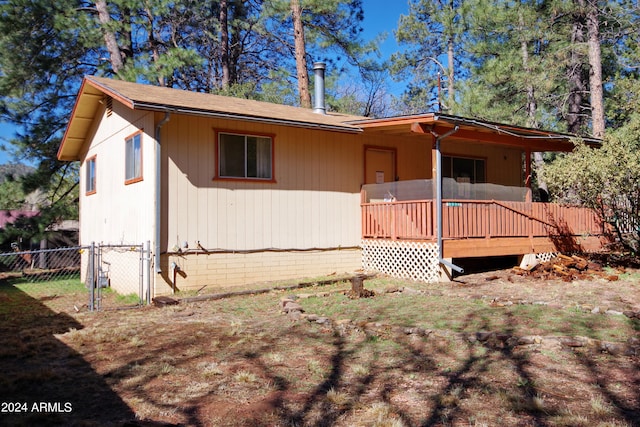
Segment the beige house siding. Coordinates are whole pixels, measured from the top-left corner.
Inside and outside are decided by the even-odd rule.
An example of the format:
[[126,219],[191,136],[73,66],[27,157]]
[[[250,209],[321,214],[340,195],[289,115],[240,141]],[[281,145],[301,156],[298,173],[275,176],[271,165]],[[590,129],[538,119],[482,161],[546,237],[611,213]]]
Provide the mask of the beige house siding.
[[[281,249],[299,249],[358,246],[360,237],[359,193],[362,172],[361,147],[357,136],[296,128],[245,123],[234,121],[174,115],[163,129],[162,140],[166,218],[166,233],[163,237],[163,249],[171,252],[173,248],[196,248],[198,243],[206,249],[250,250],[276,248]],[[273,134],[275,182],[214,180],[216,168],[215,149],[215,129],[251,134]]]
[[445,140],[442,144],[442,151],[443,155],[478,158],[486,160],[486,180],[491,183],[509,186],[523,186],[523,180],[522,178],[523,172],[522,150],[502,146],[474,143],[470,143],[463,141],[456,141],[452,136],[451,140]]
[[[361,235],[360,187],[364,179],[364,146],[393,147],[397,154],[397,174],[401,180],[428,178],[431,172],[431,138],[419,137],[406,138],[366,134],[353,134],[223,119],[173,114],[161,131],[162,168],[161,261],[162,274],[156,277],[155,294],[171,292],[174,276],[173,265],[178,266],[181,274],[176,274],[178,290],[205,287],[224,287],[275,280],[320,276],[333,273],[351,272],[361,267],[360,239]],[[149,240],[154,248],[155,195],[155,128],[165,114],[129,109],[116,102],[109,118],[102,107],[82,159],[96,157],[96,194],[86,196],[83,179],[81,191],[81,245],[96,242],[123,244],[139,244]],[[216,179],[216,130],[273,136],[274,152],[274,182],[223,180]],[[487,158],[487,180],[514,185],[521,183],[519,165],[520,151],[481,145],[453,143],[443,144],[444,153]],[[125,139],[142,129],[143,181],[128,185],[124,181]],[[137,285],[116,280],[113,287],[128,290]],[[83,177],[86,172],[85,160],[80,166]],[[199,248],[217,252],[205,255]],[[273,249],[291,251],[274,253]]]
[[[405,137],[382,136],[365,132],[361,137],[364,145],[382,148],[392,148],[396,150],[397,160],[397,168],[396,173],[400,181],[418,179],[424,179],[429,177],[431,172],[431,138],[423,136]],[[363,182],[364,176],[360,178]]]
[[[119,104],[114,102],[112,112],[108,118],[104,107],[98,109],[91,135],[86,139],[91,142],[84,147],[80,169],[81,174],[79,203],[80,207],[80,245],[87,246],[91,243],[137,245],[153,240],[154,212],[154,151],[154,118],[152,113],[130,110]],[[103,253],[102,259],[105,263],[102,268],[108,271],[111,288],[123,294],[138,293],[139,285],[139,254],[125,248]],[[141,138],[142,152],[142,181],[131,184],[125,184],[125,139],[140,130],[144,131]],[[96,193],[86,195],[86,160],[94,156],[96,160]],[[88,250],[82,253],[82,281],[86,278],[88,263]]]
[[[461,140],[456,140],[453,136],[443,141],[441,149],[443,156],[455,156],[485,159],[487,171],[486,182],[510,186],[523,186],[522,157],[522,150],[501,146],[477,143],[471,143]],[[397,154],[397,175],[401,181],[419,179],[430,179],[432,171],[432,137],[423,135],[406,138],[374,135],[368,135],[366,132],[358,138],[363,140],[365,145],[395,149]]]
[[[161,261],[162,279],[155,289],[160,293],[169,291],[173,277],[171,266],[175,261],[184,275],[178,275],[179,287],[185,289],[207,285],[224,287],[269,280],[279,280],[353,271],[361,266],[359,246],[361,233],[360,188],[363,173],[362,140],[359,135],[173,114],[161,132],[163,181],[161,249],[169,253]],[[230,131],[249,134],[268,134],[273,136],[275,182],[216,180],[215,131]],[[211,251],[259,251],[255,253],[210,254],[193,253],[199,246]],[[272,249],[294,250],[290,252],[268,252]],[[353,248],[349,251],[326,249]],[[182,254],[174,255],[178,249]]]
[[[82,177],[86,176],[86,159],[96,156],[96,194],[86,195],[86,181],[81,179],[80,198],[80,242],[83,246],[94,242],[138,244],[151,239],[153,235],[154,177],[154,142],[153,138],[154,124],[153,114],[127,109],[117,103],[113,104],[113,114],[108,118],[103,108],[97,112],[100,118],[83,157],[80,173]],[[143,161],[143,180],[132,184],[125,185],[125,139],[140,130],[145,130],[141,140]]]

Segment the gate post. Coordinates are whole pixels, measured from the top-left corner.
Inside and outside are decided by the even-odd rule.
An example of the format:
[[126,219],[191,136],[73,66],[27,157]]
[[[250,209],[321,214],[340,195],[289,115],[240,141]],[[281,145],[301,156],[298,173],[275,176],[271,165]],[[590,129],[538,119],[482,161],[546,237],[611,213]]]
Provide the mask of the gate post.
[[87,266],[88,273],[86,281],[89,288],[89,302],[88,306],[90,311],[94,311],[95,291],[95,242],[92,242],[89,248],[88,261],[88,268]]
[[143,256],[143,274],[145,275],[146,289],[146,301],[147,305],[151,303],[151,251],[150,242],[149,240],[145,242],[143,250],[144,255]]

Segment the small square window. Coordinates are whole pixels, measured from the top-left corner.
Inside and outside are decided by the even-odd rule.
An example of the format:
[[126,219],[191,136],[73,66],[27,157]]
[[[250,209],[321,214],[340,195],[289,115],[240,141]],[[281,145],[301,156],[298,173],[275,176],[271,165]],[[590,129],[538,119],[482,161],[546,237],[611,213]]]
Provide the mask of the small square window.
[[96,155],[86,160],[86,193],[87,195],[96,193]]
[[127,184],[137,182],[142,180],[142,152],[141,137],[142,133],[139,132],[126,139],[125,144],[125,183]]
[[246,135],[225,133],[219,133],[218,138],[218,176],[222,178],[236,178],[269,180],[273,179],[272,141],[272,137]]

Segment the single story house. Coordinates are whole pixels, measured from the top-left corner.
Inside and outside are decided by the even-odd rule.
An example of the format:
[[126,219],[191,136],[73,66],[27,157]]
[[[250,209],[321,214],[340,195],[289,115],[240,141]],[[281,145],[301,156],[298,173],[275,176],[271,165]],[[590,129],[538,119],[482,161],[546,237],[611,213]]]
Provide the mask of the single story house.
[[326,112],[321,93],[317,94],[314,110],[88,76],[83,81],[57,156],[61,160],[80,162],[80,243],[150,244],[155,275],[151,279],[154,295],[181,289],[222,286],[350,272],[365,268],[426,280],[438,280],[440,266],[457,257],[548,252],[558,245],[550,228],[562,221],[565,236],[587,250],[599,246],[597,221],[581,210],[579,220],[549,204],[532,204],[528,178],[532,151],[569,151],[574,147],[568,135],[434,113],[377,119]]

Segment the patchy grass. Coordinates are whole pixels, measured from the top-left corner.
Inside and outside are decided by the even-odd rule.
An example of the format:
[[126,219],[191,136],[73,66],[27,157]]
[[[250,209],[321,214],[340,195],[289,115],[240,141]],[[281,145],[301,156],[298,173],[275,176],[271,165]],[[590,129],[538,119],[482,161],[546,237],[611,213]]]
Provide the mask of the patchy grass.
[[102,294],[103,298],[109,299],[114,301],[115,305],[120,306],[128,306],[137,305],[141,303],[139,295],[136,293],[125,294],[121,294],[115,291],[111,288],[102,289]]
[[32,316],[32,309],[36,310],[42,306],[54,311],[73,310],[74,305],[82,307],[88,300],[88,292],[81,280],[74,278],[35,282],[22,277],[11,277],[0,280],[0,315],[19,315],[27,318]]
[[324,298],[311,298],[301,301],[306,310],[320,315],[339,319],[348,318],[356,322],[382,322],[400,326],[416,326],[430,329],[472,333],[481,330],[508,332],[517,335],[530,335],[560,333],[564,335],[581,336],[603,340],[619,340],[632,334],[636,328],[634,320],[621,316],[605,316],[571,308],[550,310],[547,306],[539,304],[515,304],[504,307],[494,307],[487,299],[452,299],[446,295],[440,296],[393,295],[382,298],[360,299],[350,299],[343,295],[335,294]]
[[[635,354],[601,352],[598,347],[568,347],[555,338],[578,336],[624,344],[640,338],[637,324],[622,315],[603,315],[604,309],[633,309],[640,299],[636,281],[560,283],[495,280],[466,277],[454,283],[429,285],[382,279],[367,280],[364,286],[377,292],[375,297],[352,300],[342,293],[351,287],[346,283],[183,304],[169,307],[94,313],[56,312],[32,293],[16,287],[2,298],[9,301],[0,313],[0,333],[4,344],[0,350],[0,400],[70,402],[73,409],[70,413],[40,414],[8,414],[3,421],[10,425],[123,425],[136,419],[161,424],[235,426],[287,426],[291,425],[374,426],[452,425],[469,426],[517,425],[528,426],[634,426],[640,417],[640,362]],[[280,297],[295,296],[307,313],[329,318],[330,322],[294,320],[280,312]],[[482,332],[515,336],[538,336],[542,339],[526,345],[507,344],[503,341],[470,339]],[[584,304],[603,306],[602,313],[592,313]],[[393,288],[407,288],[402,292],[384,292]]]

